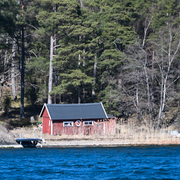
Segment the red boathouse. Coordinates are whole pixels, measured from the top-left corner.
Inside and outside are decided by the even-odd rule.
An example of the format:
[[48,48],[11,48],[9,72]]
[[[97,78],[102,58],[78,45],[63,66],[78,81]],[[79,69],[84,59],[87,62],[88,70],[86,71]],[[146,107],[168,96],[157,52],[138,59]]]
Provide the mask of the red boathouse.
[[86,135],[93,134],[107,134],[105,135],[115,134],[116,121],[114,116],[110,115],[107,115],[103,106],[102,103],[83,103],[81,104],[44,104],[40,114],[40,117],[42,117],[43,131],[43,133],[53,135],[64,135],[62,134],[71,135],[82,134]]

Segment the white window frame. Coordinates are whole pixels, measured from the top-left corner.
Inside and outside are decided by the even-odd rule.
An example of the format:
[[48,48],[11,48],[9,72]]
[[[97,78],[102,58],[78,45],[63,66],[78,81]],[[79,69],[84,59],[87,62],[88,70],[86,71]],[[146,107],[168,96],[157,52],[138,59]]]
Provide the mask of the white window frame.
[[[72,121],[63,121],[63,127],[73,127],[74,126],[74,122]],[[69,123],[66,125],[64,124]]]
[[[94,121],[83,121],[83,126],[93,126],[94,125]],[[86,124],[84,123],[88,123],[88,124]],[[89,123],[93,123],[91,124],[89,124]]]

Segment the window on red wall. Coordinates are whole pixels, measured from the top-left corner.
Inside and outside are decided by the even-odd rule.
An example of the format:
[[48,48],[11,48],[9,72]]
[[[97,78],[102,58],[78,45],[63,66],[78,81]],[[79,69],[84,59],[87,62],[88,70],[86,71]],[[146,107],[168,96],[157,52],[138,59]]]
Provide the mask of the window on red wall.
[[72,121],[64,121],[63,123],[63,127],[70,127],[74,126],[74,122]]
[[93,121],[84,121],[83,124],[85,126],[93,126]]

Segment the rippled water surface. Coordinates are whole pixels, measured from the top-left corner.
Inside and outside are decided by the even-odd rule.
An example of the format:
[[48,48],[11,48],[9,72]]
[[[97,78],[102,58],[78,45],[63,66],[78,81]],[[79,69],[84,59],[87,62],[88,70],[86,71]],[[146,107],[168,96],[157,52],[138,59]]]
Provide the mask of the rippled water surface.
[[180,147],[127,147],[105,148],[52,148],[20,149],[0,149],[0,179],[10,179],[14,180],[19,179],[54,179],[70,179],[74,180],[79,179],[87,180],[100,179],[106,180],[124,179],[180,179]]

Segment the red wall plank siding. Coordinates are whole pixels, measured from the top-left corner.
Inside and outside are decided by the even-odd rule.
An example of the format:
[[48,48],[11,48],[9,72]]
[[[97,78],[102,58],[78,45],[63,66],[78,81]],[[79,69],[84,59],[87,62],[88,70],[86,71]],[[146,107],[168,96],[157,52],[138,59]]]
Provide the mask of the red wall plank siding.
[[51,121],[48,114],[46,107],[45,109],[42,116],[43,126],[43,133],[47,134],[51,134]]
[[81,122],[81,126],[77,126],[75,122],[77,121],[73,120],[72,120],[74,123],[72,127],[63,127],[63,121],[59,120],[54,120],[53,123],[53,135],[64,135],[62,134],[71,135],[83,134],[86,135],[92,135],[94,134],[99,135],[103,134],[110,135],[115,134],[116,120],[114,119],[110,119],[108,120],[99,122],[94,120],[93,125],[85,126],[84,127],[83,122]]
[[62,134],[69,135],[75,135],[79,134],[86,135],[100,135],[104,134],[107,135],[111,135],[115,134],[116,130],[116,120],[114,119],[96,120],[85,120],[88,121],[93,121],[93,125],[84,126],[83,120],[81,120],[81,122],[80,126],[77,126],[76,122],[78,121],[74,120],[67,120],[69,121],[73,121],[73,126],[71,127],[63,127],[63,122],[66,122],[62,120],[53,120],[52,123],[52,128],[53,132],[51,134],[51,120],[48,113],[47,109],[45,108],[42,116],[43,128],[43,133],[47,134],[58,135],[64,135]]

